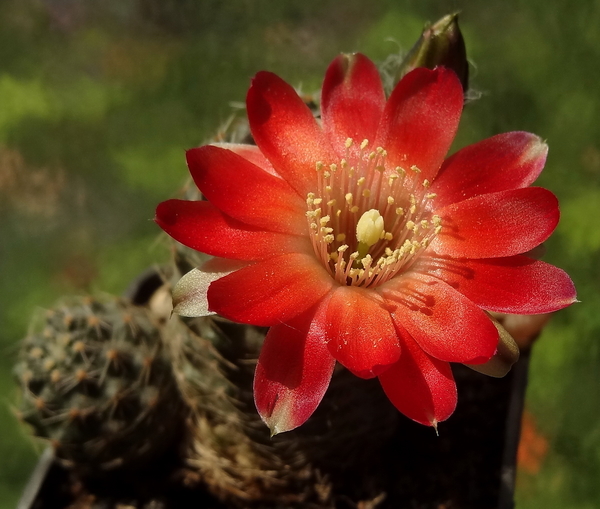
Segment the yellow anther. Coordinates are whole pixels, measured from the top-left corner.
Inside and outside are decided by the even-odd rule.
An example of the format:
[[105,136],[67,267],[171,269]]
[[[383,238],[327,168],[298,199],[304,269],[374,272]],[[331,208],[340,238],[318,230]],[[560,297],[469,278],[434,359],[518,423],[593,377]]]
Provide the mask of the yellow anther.
[[[322,198],[315,198],[313,202],[316,205],[320,205],[322,202]],[[320,210],[319,208],[318,210]]]
[[420,223],[422,228],[426,229],[427,228],[429,227],[429,222],[426,220],[422,220]]
[[357,277],[361,277],[364,273],[364,269],[351,268],[349,272],[349,276],[352,278]]
[[353,213],[359,212],[357,211],[359,210],[358,206],[354,206],[350,208],[350,212]]
[[371,193],[372,192],[368,189],[364,189],[362,193],[363,198],[364,197],[368,197],[366,198],[370,197]]
[[374,152],[370,152],[368,156],[369,160],[373,160],[378,155]]
[[335,164],[331,164],[329,168],[330,168],[331,172],[333,172],[337,171],[337,165]]
[[433,199],[437,197],[437,194],[435,193],[428,193],[427,195],[426,193],[426,198],[429,199]]
[[340,164],[343,169],[347,167],[348,165],[347,161],[346,159],[342,159],[340,162]]
[[334,240],[334,236],[330,234],[323,237],[323,240],[328,244],[332,243]]
[[393,239],[393,234],[390,232],[386,232],[384,236],[385,239],[389,241]]
[[353,200],[353,195],[352,193],[348,193],[345,195],[345,199],[348,204],[351,205]]
[[365,269],[369,267],[372,264],[373,260],[370,254],[367,254],[361,261],[361,263]]
[[317,171],[321,171],[323,167],[323,162],[319,161],[317,162],[316,163],[316,169]]
[[389,205],[393,205],[395,201],[394,197],[390,196],[387,197],[387,202]]
[[331,219],[329,215],[327,215],[320,218],[320,224],[323,226],[325,226],[330,220]]
[[415,223],[412,221],[410,220],[406,222],[406,228],[409,230],[413,230],[415,226]]
[[334,252],[329,254],[329,258],[336,263],[339,257],[339,256],[338,252]]
[[357,185],[359,186],[363,185],[366,180],[366,178],[364,177],[360,177],[357,181]]
[[345,244],[340,246],[337,249],[338,252],[341,253],[345,252],[349,247],[349,246]]
[[404,209],[401,207],[397,207],[396,209],[396,213],[398,216],[402,216],[404,213]]
[[332,187],[329,185],[328,184],[325,188],[325,190],[327,193],[331,193],[332,191]]
[[341,233],[336,236],[336,240],[339,242],[344,242],[346,238],[346,234],[345,233]]
[[421,171],[416,165],[412,165],[410,169],[416,173],[421,173]]
[[329,171],[325,171],[323,172],[323,176],[325,179],[329,179],[331,177],[331,173]]
[[359,147],[363,150],[367,147],[369,143],[368,139],[364,139]]
[[442,219],[441,217],[437,215],[433,215],[432,217],[432,221],[435,226],[437,226],[441,225]]
[[347,138],[345,142],[345,146],[346,148],[350,148],[353,144],[353,139],[351,138]]
[[395,169],[396,173],[401,176],[404,176],[406,174],[406,170],[400,166],[397,166]]
[[330,207],[334,207],[336,203],[336,200],[334,199],[332,199],[328,201],[327,204]]
[[431,184],[429,180],[425,179],[422,184],[424,188],[429,188]]
[[441,231],[442,227],[441,225],[439,226],[437,226],[434,231],[435,234],[437,234]]

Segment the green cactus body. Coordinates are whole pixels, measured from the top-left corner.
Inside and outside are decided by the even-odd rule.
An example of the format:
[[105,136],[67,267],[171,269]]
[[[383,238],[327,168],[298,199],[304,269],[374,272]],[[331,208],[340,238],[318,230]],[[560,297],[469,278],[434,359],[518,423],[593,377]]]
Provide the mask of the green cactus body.
[[68,299],[55,308],[37,316],[32,325],[30,334],[24,339],[20,359],[14,371],[22,387],[21,418],[32,426],[36,435],[50,440],[59,458],[66,464],[105,469],[142,462],[168,446],[180,419],[182,405],[172,373],[170,362],[163,347],[161,334],[155,320],[146,309],[130,305],[127,301],[110,297],[99,299],[86,297]]

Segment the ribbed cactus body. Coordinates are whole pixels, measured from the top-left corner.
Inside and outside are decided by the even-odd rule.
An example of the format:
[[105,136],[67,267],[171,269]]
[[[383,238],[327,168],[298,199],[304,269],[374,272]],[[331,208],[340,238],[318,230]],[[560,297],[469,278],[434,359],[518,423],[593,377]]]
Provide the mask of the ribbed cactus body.
[[127,301],[110,297],[99,299],[86,297],[67,300],[37,317],[30,333],[25,339],[15,373],[22,386],[21,418],[32,426],[36,435],[50,440],[56,450],[57,456],[69,464],[84,465],[92,469],[104,469],[143,461],[167,447],[180,418],[182,405],[158,326],[147,309],[130,305]]

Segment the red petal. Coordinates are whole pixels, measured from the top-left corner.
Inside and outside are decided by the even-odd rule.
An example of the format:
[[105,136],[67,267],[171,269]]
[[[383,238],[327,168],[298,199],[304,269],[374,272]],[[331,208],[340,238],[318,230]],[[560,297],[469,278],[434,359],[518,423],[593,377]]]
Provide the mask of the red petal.
[[549,264],[523,256],[477,260],[422,257],[414,267],[415,271],[425,273],[440,278],[484,309],[504,313],[527,314],[538,314],[552,312],[572,304],[576,299],[575,287],[567,274],[560,269]]
[[459,79],[453,71],[439,66],[434,70],[418,68],[407,74],[398,84],[390,96],[384,111],[374,147],[380,146],[387,150],[387,166],[389,170],[399,165],[408,171],[413,165],[422,171],[416,178],[420,180],[426,179],[433,181],[455,136],[463,106],[463,92]]
[[348,138],[354,140],[350,150],[357,155],[361,143],[364,139],[373,140],[385,105],[386,101],[378,69],[368,58],[361,54],[348,55],[344,54],[337,57],[330,65],[327,71],[323,85],[321,102],[322,122],[323,130],[328,137],[332,145],[341,157],[345,157],[346,148],[345,143]]
[[316,192],[316,162],[329,164],[336,161],[332,150],[325,138],[312,113],[292,87],[274,74],[265,71],[257,73],[247,94],[247,107],[249,122],[254,139],[262,152],[273,165],[277,173],[284,179],[304,198],[308,192]]
[[208,200],[228,215],[243,222],[267,230],[300,235],[307,234],[307,224],[305,216],[306,204],[285,181],[268,173],[232,151],[214,146],[205,146],[189,150],[186,155],[189,168],[196,185]]
[[494,325],[482,310],[459,292],[438,279],[422,274],[412,272],[393,279],[381,286],[380,291],[394,309],[391,316],[396,325],[408,332],[425,352],[441,361],[477,364],[486,361],[494,354],[498,341],[498,333]]
[[411,419],[422,424],[437,427],[437,423],[446,420],[455,410],[457,399],[456,387],[449,364],[431,357],[424,352],[409,336],[404,335],[403,348],[399,361],[378,377],[387,396],[398,410]]
[[464,200],[478,195],[526,187],[533,183],[542,170],[547,156],[548,147],[538,136],[524,132],[511,132],[492,137],[462,149],[445,161],[431,188],[431,192],[436,193],[435,207],[440,207]]
[[262,261],[237,271],[211,284],[208,291],[209,309],[218,313],[225,317],[238,322],[264,326],[272,326],[289,320],[311,307],[328,293],[333,285],[333,280],[329,274],[312,255],[292,253]]
[[201,201],[169,200],[158,205],[155,220],[158,225],[168,234],[176,240],[193,249],[215,256],[243,260],[257,260],[288,252],[311,252],[312,247],[306,238],[279,233],[267,232],[242,223],[223,214],[209,202]]
[[[316,317],[314,307],[290,321],[270,328],[261,351],[254,378],[254,397],[257,409],[263,420],[271,430],[272,435],[293,429],[301,425],[310,417],[321,401],[329,384],[335,364],[335,360],[328,351],[324,329],[318,311]],[[321,313],[326,309],[326,305],[320,305]]]
[[330,352],[339,362],[356,375],[363,378],[371,378],[376,376],[397,360],[400,354],[400,347],[397,335],[388,311],[382,307],[385,303],[375,292],[355,287],[337,287],[331,297],[327,311],[327,328]]
[[542,188],[525,188],[481,195],[446,207],[435,212],[442,217],[442,230],[431,243],[432,250],[440,254],[456,257],[477,258],[493,258],[510,256],[527,252],[545,241],[555,229],[559,219],[558,199],[549,191]]
[[233,151],[234,152],[266,172],[275,176],[280,177],[275,171],[273,167],[256,145],[225,143],[214,143],[213,146]]

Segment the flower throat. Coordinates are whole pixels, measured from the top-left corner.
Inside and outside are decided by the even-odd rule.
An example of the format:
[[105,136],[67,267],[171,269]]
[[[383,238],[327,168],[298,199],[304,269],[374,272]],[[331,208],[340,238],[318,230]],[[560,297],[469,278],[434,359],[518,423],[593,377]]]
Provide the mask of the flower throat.
[[335,280],[344,285],[367,287],[378,286],[398,274],[407,270],[442,228],[440,216],[431,214],[428,204],[435,198],[435,194],[428,192],[430,181],[419,179],[420,169],[415,166],[405,169],[399,166],[392,168],[386,167],[387,152],[380,146],[373,151],[368,150],[369,140],[362,141],[357,156],[349,156],[349,150],[354,142],[349,138],[346,142],[346,157],[337,164],[316,163],[317,179],[317,189],[307,194],[307,216],[312,243],[316,254]]

